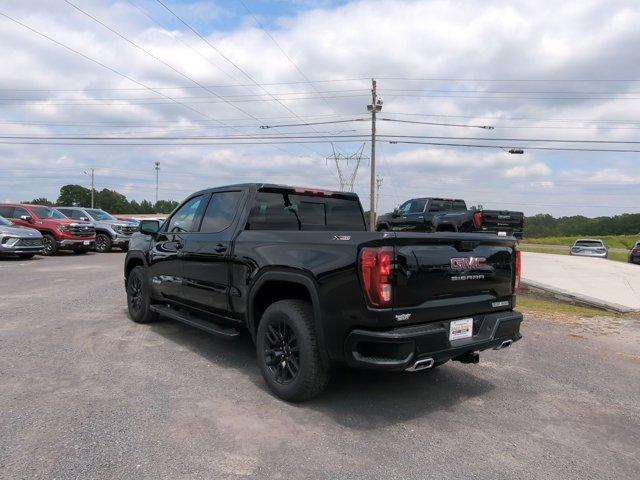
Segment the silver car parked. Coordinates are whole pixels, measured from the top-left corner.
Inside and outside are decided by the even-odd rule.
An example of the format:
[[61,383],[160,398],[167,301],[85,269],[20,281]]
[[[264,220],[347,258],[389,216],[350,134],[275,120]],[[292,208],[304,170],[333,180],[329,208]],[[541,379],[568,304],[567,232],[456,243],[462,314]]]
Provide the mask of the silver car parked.
[[43,238],[40,232],[34,229],[20,226],[14,224],[9,220],[0,215],[0,254],[7,254],[16,255],[22,258],[30,258],[37,254],[42,253],[44,247]]
[[594,239],[578,239],[570,248],[570,255],[595,257],[600,258],[608,258],[608,249],[602,240]]
[[129,241],[134,233],[138,231],[138,222],[120,220],[108,213],[100,209],[96,209],[80,207],[57,207],[55,208],[69,218],[84,221],[89,221],[94,224],[96,231],[95,250],[100,253],[105,253],[111,251],[113,247],[117,247],[124,251],[128,250]]

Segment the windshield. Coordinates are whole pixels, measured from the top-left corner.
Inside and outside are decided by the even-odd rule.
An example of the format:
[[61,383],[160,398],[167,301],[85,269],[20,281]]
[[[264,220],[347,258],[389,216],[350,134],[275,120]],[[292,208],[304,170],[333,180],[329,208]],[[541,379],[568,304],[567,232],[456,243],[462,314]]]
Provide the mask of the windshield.
[[48,207],[31,207],[33,211],[39,218],[44,219],[59,219],[61,220],[68,218],[58,211]]
[[110,214],[104,211],[97,209],[87,209],[86,211],[93,219],[94,220],[98,221],[117,220],[117,218]]
[[600,241],[591,241],[584,240],[580,241],[576,241],[575,246],[586,247],[603,247],[603,243]]
[[12,222],[5,218],[1,216],[0,217],[0,225],[5,226],[9,226],[13,225]]

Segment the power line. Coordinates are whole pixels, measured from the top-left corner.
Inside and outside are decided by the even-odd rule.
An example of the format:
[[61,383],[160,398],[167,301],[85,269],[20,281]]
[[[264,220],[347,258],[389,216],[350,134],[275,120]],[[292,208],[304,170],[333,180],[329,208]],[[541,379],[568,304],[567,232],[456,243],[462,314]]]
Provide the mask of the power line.
[[473,128],[477,128],[489,130],[493,130],[494,126],[480,125],[459,124],[445,123],[427,122],[417,121],[405,120],[386,118],[379,119],[383,121],[393,122],[413,124],[419,124],[439,126],[464,127]]
[[155,0],[179,21],[189,29],[218,54],[240,72],[249,80],[272,98],[285,109],[290,113],[295,116],[301,121],[303,121],[296,113],[283,103],[272,95],[265,87],[261,85],[247,72],[234,62],[194,28],[180,17],[161,0]]
[[[355,141],[368,138],[366,134],[317,135],[303,134],[291,132],[290,134],[249,134],[215,135],[165,136],[166,137],[148,136],[88,136],[54,135],[0,135],[0,139],[25,140],[101,140],[105,141],[136,140],[174,141],[191,140],[257,140],[262,139],[266,140],[283,139],[326,139],[357,139]],[[611,144],[640,144],[640,141],[614,140],[547,139],[531,138],[498,138],[455,136],[432,136],[396,134],[398,135],[377,134],[377,137],[385,139],[406,138],[413,139],[460,140],[519,143],[523,142],[544,143]]]
[[242,5],[262,31],[268,36],[280,51],[283,55],[289,62],[298,72],[303,79],[308,82],[311,87],[321,96],[325,104],[333,111],[333,109],[327,100],[320,91],[318,91],[313,83],[312,84],[305,74],[293,60],[284,50],[273,36],[269,32],[268,30],[264,28],[257,18],[253,13],[247,6],[243,0],[238,0]]
[[[640,150],[624,149],[604,149],[582,148],[549,147],[548,147],[522,146],[523,150],[537,150],[560,151],[570,151],[593,152],[624,153],[640,153]],[[511,146],[486,145],[478,144],[443,143],[435,142],[402,141],[401,141],[389,141],[390,144],[414,144],[440,146],[460,147],[483,148],[496,148],[505,150],[513,147]]]

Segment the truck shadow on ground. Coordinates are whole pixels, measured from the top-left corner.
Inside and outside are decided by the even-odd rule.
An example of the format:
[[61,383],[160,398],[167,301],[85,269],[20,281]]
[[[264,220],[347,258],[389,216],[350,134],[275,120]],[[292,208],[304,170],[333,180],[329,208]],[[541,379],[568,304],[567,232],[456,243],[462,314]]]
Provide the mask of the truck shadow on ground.
[[482,397],[495,388],[494,384],[474,374],[474,370],[483,367],[479,365],[460,365],[450,362],[435,369],[412,373],[402,372],[381,372],[351,369],[344,367],[335,368],[332,372],[332,378],[326,391],[316,398],[300,404],[288,404],[272,396],[261,375],[256,361],[254,344],[248,334],[229,340],[218,338],[174,321],[164,319],[150,326],[153,330],[167,339],[200,355],[221,368],[230,368],[247,377],[258,389],[269,393],[271,400],[270,408],[286,408],[291,405],[299,411],[311,409],[326,415],[342,426],[359,430],[368,430],[392,425],[454,408],[458,404],[476,397]]

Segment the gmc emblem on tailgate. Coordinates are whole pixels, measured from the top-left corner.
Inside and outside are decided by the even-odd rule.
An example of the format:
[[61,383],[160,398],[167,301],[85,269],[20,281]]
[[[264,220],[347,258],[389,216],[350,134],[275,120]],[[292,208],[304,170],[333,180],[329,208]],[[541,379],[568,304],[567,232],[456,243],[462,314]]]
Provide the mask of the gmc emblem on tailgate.
[[480,257],[467,257],[463,258],[451,258],[450,263],[451,269],[456,270],[467,270],[480,268],[486,264],[486,258]]

